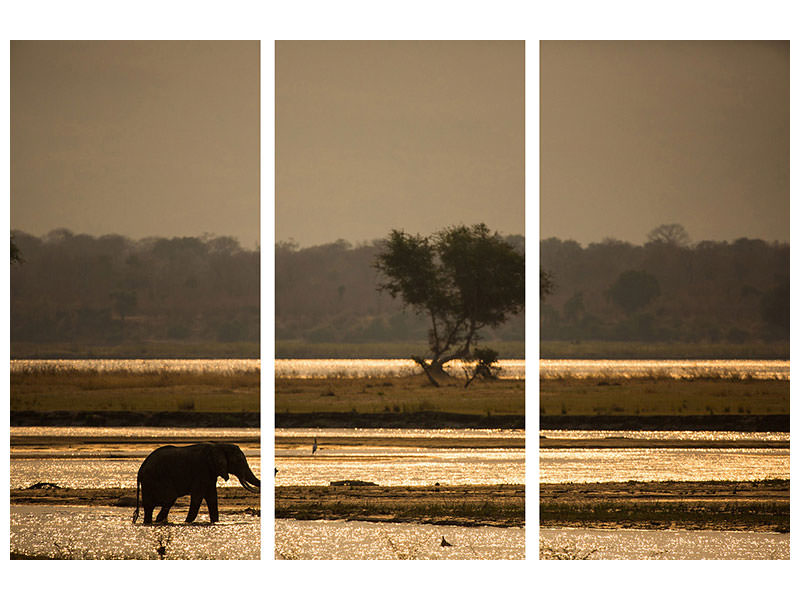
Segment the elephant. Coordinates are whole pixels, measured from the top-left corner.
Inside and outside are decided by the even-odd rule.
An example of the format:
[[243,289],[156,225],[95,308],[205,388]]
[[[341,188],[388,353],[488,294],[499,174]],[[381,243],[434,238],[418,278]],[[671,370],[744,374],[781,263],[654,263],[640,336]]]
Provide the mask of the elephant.
[[227,481],[230,474],[235,474],[243,488],[254,493],[260,493],[260,480],[253,474],[242,451],[237,445],[228,443],[205,442],[181,447],[169,445],[158,448],[146,457],[139,469],[137,479],[137,501],[133,517],[134,524],[139,516],[139,497],[141,489],[142,506],[144,510],[144,525],[153,524],[152,514],[156,505],[162,507],[155,520],[157,524],[166,522],[169,511],[178,497],[191,495],[190,507],[185,522],[190,524],[197,516],[201,503],[205,499],[211,523],[219,521],[216,481],[218,476]]

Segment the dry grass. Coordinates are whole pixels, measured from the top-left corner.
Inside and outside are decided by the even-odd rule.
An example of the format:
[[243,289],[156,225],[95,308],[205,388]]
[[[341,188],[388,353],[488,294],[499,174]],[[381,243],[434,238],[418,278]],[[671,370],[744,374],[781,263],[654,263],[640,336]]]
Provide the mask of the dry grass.
[[275,409],[277,413],[355,412],[363,414],[384,413],[407,413],[427,411],[482,415],[521,415],[525,413],[524,380],[501,380],[490,382],[476,382],[465,391],[462,380],[454,379],[452,384],[437,388],[430,385],[422,375],[412,377],[309,379],[277,378],[275,384]]
[[641,378],[637,379],[566,379],[544,379],[540,381],[540,414],[584,416],[609,415],[663,416],[736,414],[745,415],[789,415],[789,382],[777,380],[737,380],[718,378],[686,380]]
[[168,372],[148,371],[144,372],[36,369],[29,371],[12,373],[10,377],[11,388],[10,403],[12,411],[56,411],[60,410],[81,411],[165,411],[228,412],[258,412],[260,399],[260,374],[259,370],[224,372]]

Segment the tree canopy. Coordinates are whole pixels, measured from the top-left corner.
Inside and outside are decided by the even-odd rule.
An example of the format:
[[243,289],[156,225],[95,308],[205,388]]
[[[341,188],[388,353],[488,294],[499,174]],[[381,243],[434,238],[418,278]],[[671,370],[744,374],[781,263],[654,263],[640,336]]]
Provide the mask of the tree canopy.
[[472,358],[480,329],[503,324],[509,315],[518,313],[524,306],[524,257],[497,233],[492,234],[483,223],[469,227],[457,226],[446,228],[428,237],[393,230],[384,241],[384,248],[377,256],[375,266],[384,277],[378,290],[384,290],[427,319],[429,323],[428,341],[431,356],[429,360],[413,357],[425,370],[429,377],[441,374],[443,365],[452,360]]
[[630,314],[646,306],[655,298],[660,295],[660,287],[658,281],[649,273],[643,270],[630,270],[622,273],[608,290],[610,299],[626,312]]
[[689,245],[652,240],[640,245],[609,239],[583,246],[575,241],[551,238],[540,241],[541,268],[556,275],[558,283],[540,307],[541,340],[576,342],[596,340],[615,342],[654,341],[668,343],[706,344],[729,343],[765,343],[788,340],[789,272],[789,244],[744,238],[731,241],[696,241]]

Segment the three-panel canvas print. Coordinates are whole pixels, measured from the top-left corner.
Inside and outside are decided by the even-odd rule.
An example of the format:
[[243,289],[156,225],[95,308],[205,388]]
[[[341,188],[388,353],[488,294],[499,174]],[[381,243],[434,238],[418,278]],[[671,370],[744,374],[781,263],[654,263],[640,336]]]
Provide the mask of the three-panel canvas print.
[[[10,350],[10,559],[167,560],[789,560],[789,41],[269,41],[12,41],[10,45]],[[264,44],[270,44],[269,85],[262,78]],[[262,213],[274,215],[274,231],[261,228]]]

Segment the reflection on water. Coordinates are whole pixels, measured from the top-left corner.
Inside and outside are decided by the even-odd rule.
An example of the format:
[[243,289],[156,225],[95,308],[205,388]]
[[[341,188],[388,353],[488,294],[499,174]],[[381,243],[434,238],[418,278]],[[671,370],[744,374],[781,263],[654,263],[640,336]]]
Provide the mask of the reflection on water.
[[684,378],[717,377],[739,379],[770,379],[789,380],[789,360],[539,360],[540,379],[604,377],[615,378],[651,377],[680,379]]
[[12,553],[70,559],[158,559],[157,548],[162,545],[166,547],[165,559],[233,559],[256,560],[260,557],[260,518],[246,514],[222,515],[220,523],[210,525],[202,512],[195,525],[173,524],[165,526],[147,526],[131,524],[131,509],[110,507],[23,506],[11,505],[10,510],[10,544]]
[[[131,488],[135,491],[138,470],[144,458],[154,449],[152,447],[135,458],[18,458],[12,458],[10,465],[10,480],[12,489],[23,489],[39,482],[50,482],[66,488]],[[260,478],[260,455],[246,452],[248,463],[256,476]],[[218,487],[236,487],[240,485],[235,476],[231,476],[227,482],[217,479]]]
[[[260,455],[259,430],[254,428],[146,428],[124,427],[95,428],[87,427],[11,427],[11,439],[10,486],[15,489],[25,488],[39,482],[49,482],[70,488],[135,488],[137,472],[144,458],[158,447],[172,443],[179,445],[187,444],[194,440],[213,439],[233,440],[241,447],[254,473],[260,477]],[[233,477],[226,482],[218,479],[218,485],[237,486],[239,482]],[[184,443],[181,438],[189,438]]]
[[364,438],[386,437],[403,438],[444,438],[449,439],[476,438],[525,440],[525,431],[520,429],[425,429],[373,428],[275,428],[275,437],[309,437],[318,436]]
[[328,485],[331,481],[354,479],[372,482],[381,485],[432,485],[437,482],[446,485],[524,484],[524,450],[427,449],[385,448],[374,447],[368,450],[336,448],[324,450],[315,456],[296,457],[276,450],[277,485]]
[[623,481],[685,481],[728,480],[749,481],[767,478],[789,478],[789,449],[696,449],[674,448],[636,448],[632,449],[540,449],[540,482],[545,483]]
[[[368,377],[386,377],[416,375],[422,372],[420,368],[413,360],[407,359],[275,359],[275,376],[279,378],[317,378],[332,377],[345,378]],[[501,369],[498,376],[504,379],[525,379],[525,362],[523,358],[519,360],[498,360],[498,365]],[[458,361],[452,361],[445,366],[445,370],[454,375],[463,376],[462,363]]]
[[[420,524],[390,523],[376,523],[353,521],[301,521],[289,519],[275,519],[275,558],[280,559],[342,559],[357,560],[378,559],[391,560],[406,559],[411,560],[440,559],[467,560],[471,559],[494,560],[523,560],[525,555],[525,528],[471,527],[441,526]],[[441,547],[442,535],[453,546]]]
[[747,432],[725,431],[667,431],[613,430],[545,430],[541,432],[540,437],[551,439],[572,439],[595,440],[610,438],[623,438],[653,440],[680,440],[703,441],[739,441],[743,442],[770,441],[789,441],[791,435],[787,432]]
[[789,534],[724,531],[637,530],[631,529],[611,530],[552,528],[540,528],[540,558],[568,558],[613,559],[750,560],[789,560]]
[[89,371],[95,372],[114,371],[126,371],[142,373],[147,372],[182,372],[228,374],[260,370],[260,359],[43,359],[34,360],[11,360],[11,373],[30,372]]
[[[276,429],[275,459],[277,470],[276,485],[327,485],[332,481],[351,479],[368,481],[381,485],[432,485],[438,482],[444,485],[525,484],[525,452],[520,443],[524,438],[524,430],[456,430],[342,429]],[[320,443],[314,455],[307,440],[318,435]],[[447,447],[449,439],[455,446],[459,442],[474,443],[475,447]],[[403,445],[392,445],[392,439],[403,440]],[[427,440],[434,440],[439,447],[429,447]],[[339,438],[336,443],[329,443],[325,438]],[[496,447],[480,447],[491,443]]]
[[156,427],[70,427],[45,426],[15,426],[10,428],[11,436],[36,437],[47,436],[69,438],[91,438],[112,437],[129,438],[132,442],[139,438],[174,438],[209,439],[245,439],[258,438],[260,434],[259,428],[246,428]]

